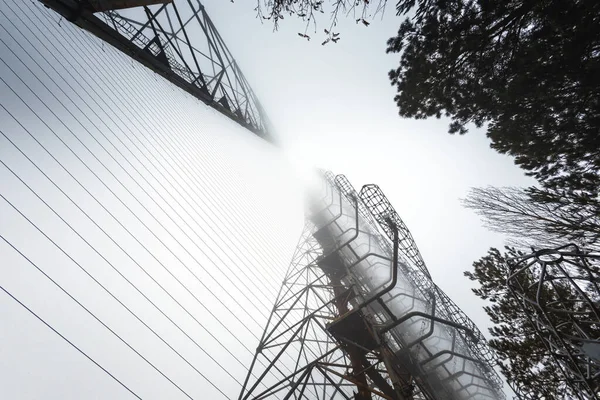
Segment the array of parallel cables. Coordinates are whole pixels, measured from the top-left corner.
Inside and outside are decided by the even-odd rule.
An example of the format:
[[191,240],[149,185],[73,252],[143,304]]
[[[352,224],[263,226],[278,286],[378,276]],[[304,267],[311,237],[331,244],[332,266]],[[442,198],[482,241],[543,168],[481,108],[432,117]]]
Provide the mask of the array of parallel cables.
[[[66,21],[34,1],[6,0],[0,8],[0,310],[4,320],[0,335],[17,364],[2,363],[2,376],[34,381],[9,383],[3,390],[54,390],[65,398],[87,397],[92,391],[99,398],[237,398],[291,256],[302,221],[288,216],[299,210],[288,210],[269,192],[275,186],[285,192],[284,178],[268,172],[277,169],[282,157],[272,147],[94,37]],[[38,372],[47,378],[32,378]]]

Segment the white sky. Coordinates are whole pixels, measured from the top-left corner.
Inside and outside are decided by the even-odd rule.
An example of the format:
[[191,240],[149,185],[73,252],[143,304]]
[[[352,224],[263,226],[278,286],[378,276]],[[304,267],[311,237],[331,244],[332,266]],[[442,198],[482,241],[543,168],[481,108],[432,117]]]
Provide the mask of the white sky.
[[[297,181],[280,153],[230,122],[223,125],[221,116],[175,90],[128,59],[82,38],[73,51],[59,34],[44,31],[42,20],[26,25],[14,18],[30,2],[9,1],[0,3],[0,60],[0,101],[9,111],[0,109],[0,128],[53,178],[133,255],[129,258],[102,235],[4,137],[0,137],[0,159],[20,174],[113,262],[185,324],[191,323],[138,273],[133,259],[161,276],[158,260],[175,265],[182,279],[192,279],[176,258],[175,253],[189,264],[198,263],[237,287],[272,274],[263,290],[247,293],[249,305],[270,304],[279,274],[283,274],[301,225],[301,209]],[[385,55],[385,43],[401,22],[389,12],[384,21],[375,22],[368,28],[355,24],[351,17],[340,24],[341,41],[321,47],[321,33],[309,42],[296,36],[304,28],[300,22],[286,19],[278,32],[254,19],[253,2],[209,0],[204,5],[271,118],[286,155],[300,173],[311,165],[346,174],[357,189],[365,183],[378,183],[408,225],[437,284],[485,330],[489,322],[462,273],[491,246],[501,246],[503,238],[482,228],[477,217],[460,207],[459,200],[471,186],[531,184],[509,159],[492,151],[482,131],[460,137],[447,134],[447,121],[416,121],[399,119],[386,72],[399,60],[397,55]],[[0,333],[0,398],[127,398],[120,388],[79,355],[67,349],[59,339],[0,292]],[[87,319],[4,241],[0,245],[0,282],[113,370],[147,392],[145,397],[174,396],[171,387],[142,368],[148,368]],[[0,192],[62,244],[74,258],[87,262],[94,273],[144,317],[153,322],[164,336],[205,362],[206,358],[169,324],[161,324],[159,315],[126,290],[125,284],[3,166],[0,177]],[[95,287],[8,205],[0,198],[0,233],[84,300],[105,319],[123,330],[125,317],[120,308],[107,306]],[[151,152],[130,148],[116,159],[166,174],[155,181],[144,173],[131,178],[83,129],[94,131],[96,123],[107,136],[120,129],[150,145],[161,143],[160,137],[176,140],[181,158],[148,159]],[[93,163],[111,188],[129,204],[168,246],[159,244],[53,136],[43,120],[73,142],[67,128],[74,129],[110,168],[105,171],[82,146],[73,141],[85,161]],[[37,136],[83,182],[83,186],[100,197],[134,235],[128,235],[44,153],[10,114]],[[208,390],[205,384],[192,385],[197,376],[171,359],[172,355],[156,350],[155,359],[197,393]],[[230,329],[241,329],[256,323],[237,319],[207,294],[206,301]],[[143,350],[159,348],[152,336],[132,328],[121,333],[135,339]],[[62,99],[75,116],[64,117],[65,126],[59,124],[33,92],[50,104],[59,115],[67,115],[55,99]],[[48,35],[53,46],[41,51],[41,40],[32,46],[18,38],[17,29],[38,40]],[[216,280],[206,284],[234,308],[237,296],[218,286]],[[233,346],[242,346],[215,324],[207,330]],[[190,198],[202,205],[177,205],[163,214],[156,207]],[[239,337],[245,346],[256,346],[251,335],[261,333],[258,325]],[[221,362],[229,360],[209,336],[203,339]],[[217,374],[214,381],[230,382],[209,363],[201,364],[206,374]],[[111,90],[98,94],[89,89],[98,87],[98,76],[106,78]],[[84,100],[115,108],[96,115]],[[28,111],[8,86],[26,98],[40,118]],[[175,294],[193,308],[199,304],[173,285]],[[14,50],[49,88],[32,76],[9,49]],[[151,212],[145,211],[128,196],[127,188],[140,197]],[[160,163],[173,164],[180,175],[170,177]],[[167,216],[191,224],[182,229],[171,226]],[[226,273],[233,264],[245,271],[243,278]],[[83,55],[94,61],[84,69],[75,65]],[[258,307],[248,312],[261,322],[265,308]],[[172,240],[186,240],[190,253],[180,250]],[[37,66],[16,43],[22,43],[42,66]],[[185,144],[198,131],[199,147]],[[17,79],[12,68],[32,87],[33,93]],[[226,248],[238,234],[240,248]],[[235,214],[239,201],[249,216]],[[198,335],[207,335],[193,325],[186,325]],[[140,120],[114,121],[139,114]],[[193,311],[210,321],[206,310]],[[241,368],[231,370],[237,378],[244,374]],[[237,387],[223,383],[231,395]],[[64,20],[60,33],[71,29]],[[147,188],[153,196],[141,194],[141,187]],[[105,391],[93,392],[95,385],[103,386]],[[198,180],[188,182],[190,170]],[[276,256],[275,266],[264,261]],[[99,141],[110,149],[109,139]],[[206,294],[207,287],[193,289]],[[51,85],[50,76],[61,84]],[[324,17],[319,32],[327,25]]]
[[381,187],[411,231],[435,282],[471,317],[486,335],[491,323],[482,308],[484,304],[469,289],[474,285],[462,274],[491,247],[504,246],[503,236],[485,229],[476,215],[460,206],[459,199],[465,197],[470,187],[493,186],[529,186],[535,182],[513,163],[512,158],[499,154],[490,148],[484,130],[473,127],[463,136],[447,134],[449,120],[443,119],[415,120],[399,118],[393,98],[396,92],[388,78],[388,71],[398,66],[399,54],[386,54],[386,41],[395,34],[403,18],[395,15],[394,4],[390,3],[383,19],[379,16],[367,27],[356,23],[352,15],[340,19],[335,32],[340,32],[341,41],[321,46],[324,37],[323,28],[329,28],[328,14],[322,14],[316,29],[311,25],[307,33],[312,37],[310,41],[299,37],[297,32],[304,32],[305,24],[296,18],[286,18],[274,32],[272,23],[254,18],[255,1],[224,2],[212,0],[204,4],[269,115],[289,157],[297,166],[312,165],[345,174],[358,190],[363,184],[376,183]]
[[329,28],[328,14],[323,14],[316,34],[309,29],[312,41],[300,38],[296,33],[304,31],[304,23],[295,18],[286,18],[275,33],[269,20],[263,23],[254,17],[255,0],[227,2],[211,0],[205,2],[207,10],[269,115],[288,155],[298,165],[312,165],[345,174],[357,189],[368,183],[379,184],[411,231],[434,279],[475,321],[487,334],[488,319],[481,308],[482,304],[468,289],[472,283],[461,274],[490,247],[503,245],[504,238],[483,228],[477,216],[461,207],[459,199],[465,197],[470,187],[487,186],[527,186],[533,184],[508,156],[500,155],[490,148],[484,131],[473,128],[464,136],[447,134],[448,120],[412,120],[399,118],[394,100],[395,88],[391,87],[386,73],[399,63],[399,54],[385,54],[386,40],[395,34],[402,19],[394,15],[394,4],[390,3],[383,20],[378,17],[367,27],[356,23],[352,16],[341,20],[336,31],[341,33],[341,41],[321,46],[324,37],[323,28]]

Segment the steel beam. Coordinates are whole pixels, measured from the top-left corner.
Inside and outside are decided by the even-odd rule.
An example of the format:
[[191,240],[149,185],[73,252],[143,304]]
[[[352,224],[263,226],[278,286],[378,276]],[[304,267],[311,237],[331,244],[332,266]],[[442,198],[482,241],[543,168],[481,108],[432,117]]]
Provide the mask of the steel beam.
[[52,9],[69,21],[94,35],[163,77],[173,84],[264,139],[273,142],[268,118],[257,98],[201,3],[197,0],[38,0],[47,7]]
[[95,12],[102,12],[110,10],[116,10],[129,8],[159,4],[171,3],[174,0],[86,0]]

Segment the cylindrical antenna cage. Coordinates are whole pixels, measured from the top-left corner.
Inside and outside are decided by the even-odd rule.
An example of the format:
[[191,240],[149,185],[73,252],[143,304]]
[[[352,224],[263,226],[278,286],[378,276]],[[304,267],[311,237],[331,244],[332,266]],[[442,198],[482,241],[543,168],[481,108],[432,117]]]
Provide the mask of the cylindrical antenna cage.
[[360,310],[360,315],[372,325],[380,343],[388,349],[388,370],[396,368],[398,375],[409,374],[413,382],[432,399],[504,399],[501,380],[491,365],[494,357],[483,336],[472,321],[434,283],[408,229],[377,185],[367,185],[358,193],[343,175],[334,176],[325,172],[325,194],[313,203],[310,219],[316,226],[315,237],[323,249],[323,258],[328,260],[335,256],[336,263],[324,263],[324,272],[354,291],[351,311]]

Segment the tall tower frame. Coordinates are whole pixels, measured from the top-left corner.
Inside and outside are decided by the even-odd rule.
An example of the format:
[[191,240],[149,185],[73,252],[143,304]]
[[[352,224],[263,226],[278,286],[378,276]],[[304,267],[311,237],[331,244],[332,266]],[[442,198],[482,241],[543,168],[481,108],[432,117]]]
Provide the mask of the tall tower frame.
[[[312,207],[299,245],[288,270],[238,399],[324,399],[339,398],[365,400],[370,399],[413,400],[422,399],[502,399],[501,381],[491,366],[492,355],[478,329],[432,281],[410,233],[381,190],[376,185],[366,185],[358,194],[344,176],[326,173],[324,194]],[[387,271],[388,276],[378,280],[375,288],[370,273],[375,274]],[[402,313],[397,312],[399,301],[405,306]],[[357,272],[366,262],[369,267],[363,272]]]

